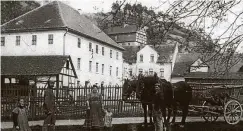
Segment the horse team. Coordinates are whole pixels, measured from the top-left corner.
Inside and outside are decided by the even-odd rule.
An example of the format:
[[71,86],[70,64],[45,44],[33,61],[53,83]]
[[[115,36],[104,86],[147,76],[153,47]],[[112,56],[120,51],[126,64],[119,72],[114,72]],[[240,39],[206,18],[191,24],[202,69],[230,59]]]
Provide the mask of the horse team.
[[[173,113],[173,118],[171,122],[171,124],[175,124],[175,118],[177,113],[178,107],[182,110],[182,118],[180,126],[184,128],[186,118],[188,114],[188,110],[190,102],[192,98],[192,89],[186,82],[182,81],[173,84],[169,82],[164,79],[160,79],[156,74],[153,76],[146,76],[139,75],[138,79],[136,80],[130,80],[126,79],[123,86],[123,90],[122,99],[125,101],[129,98],[132,93],[132,92],[136,92],[136,96],[140,101],[142,105],[142,107],[144,111],[144,122],[146,126],[147,124],[147,112],[149,112],[150,122],[151,125],[152,121],[152,112],[157,111],[161,112],[164,120],[164,124],[165,128],[170,122],[170,118],[172,111]],[[166,116],[168,116],[167,118],[166,120]]]

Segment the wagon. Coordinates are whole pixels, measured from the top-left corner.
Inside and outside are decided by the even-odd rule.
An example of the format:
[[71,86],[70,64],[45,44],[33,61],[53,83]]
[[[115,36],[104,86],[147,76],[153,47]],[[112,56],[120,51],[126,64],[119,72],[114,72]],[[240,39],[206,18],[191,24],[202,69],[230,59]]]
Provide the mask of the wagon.
[[241,104],[242,98],[240,98],[241,95],[243,91],[243,85],[239,85],[241,86],[218,86],[208,87],[203,91],[200,93],[205,95],[203,98],[203,104],[200,106],[192,105],[191,107],[193,112],[199,112],[204,120],[207,122],[213,122],[217,120],[219,116],[223,116],[225,121],[229,124],[234,125],[239,123],[241,119],[243,113],[242,106],[243,104]]

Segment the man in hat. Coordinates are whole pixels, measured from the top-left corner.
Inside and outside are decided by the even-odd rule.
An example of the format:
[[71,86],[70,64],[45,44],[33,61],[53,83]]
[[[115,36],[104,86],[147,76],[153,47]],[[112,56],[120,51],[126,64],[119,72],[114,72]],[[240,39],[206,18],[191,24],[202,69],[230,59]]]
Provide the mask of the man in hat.
[[48,128],[53,131],[55,130],[55,121],[56,123],[55,115],[55,111],[56,113],[55,108],[56,108],[55,105],[55,96],[53,92],[53,88],[55,83],[54,81],[48,81],[48,86],[46,90],[45,89],[44,97],[44,101],[43,108],[46,115],[45,119],[44,120],[42,131],[48,131]]

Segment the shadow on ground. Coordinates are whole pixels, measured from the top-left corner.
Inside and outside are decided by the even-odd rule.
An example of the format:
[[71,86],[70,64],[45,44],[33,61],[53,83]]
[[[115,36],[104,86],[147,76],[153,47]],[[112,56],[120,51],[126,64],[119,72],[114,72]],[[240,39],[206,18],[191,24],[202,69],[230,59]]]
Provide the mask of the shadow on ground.
[[[236,125],[229,125],[224,122],[207,123],[203,122],[190,122],[186,124],[185,128],[179,128],[179,126],[175,126],[170,128],[170,131],[243,131],[243,122],[240,123]],[[113,131],[153,131],[155,127],[151,126],[145,127],[141,124],[119,124],[117,125],[113,125]],[[56,127],[56,131],[98,131],[96,130],[89,130],[85,129],[81,126],[77,126],[58,126]],[[32,126],[32,131],[41,131],[41,126],[34,126],[33,128]],[[11,131],[11,129],[7,129],[5,130],[1,130],[4,131]],[[101,131],[103,131],[102,129]]]

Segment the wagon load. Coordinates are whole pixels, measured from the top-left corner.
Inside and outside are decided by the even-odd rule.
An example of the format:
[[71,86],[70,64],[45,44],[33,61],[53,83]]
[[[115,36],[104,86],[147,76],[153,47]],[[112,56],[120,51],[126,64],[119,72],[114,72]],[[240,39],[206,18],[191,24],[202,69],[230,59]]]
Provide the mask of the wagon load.
[[240,86],[216,86],[208,87],[204,90],[199,93],[198,91],[197,94],[197,98],[204,102],[201,106],[192,105],[190,111],[192,112],[196,112],[200,113],[205,121],[209,122],[213,122],[217,120],[219,116],[223,115],[225,120],[228,124],[234,125],[239,123],[243,113],[242,106],[243,105],[239,102],[240,94],[243,90],[243,85],[238,85]]

